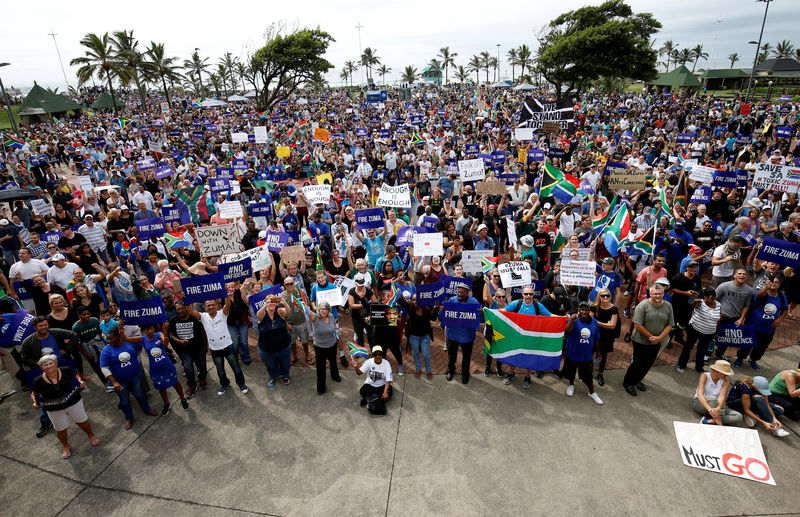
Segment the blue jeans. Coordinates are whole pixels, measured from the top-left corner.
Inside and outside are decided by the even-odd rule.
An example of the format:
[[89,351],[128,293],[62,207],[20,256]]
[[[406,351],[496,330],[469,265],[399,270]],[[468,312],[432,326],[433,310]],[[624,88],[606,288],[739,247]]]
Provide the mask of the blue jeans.
[[248,340],[248,335],[249,325],[244,323],[238,323],[234,325],[228,324],[228,328],[234,349],[239,351],[243,362],[250,362],[250,354]]
[[291,356],[292,346],[290,346],[281,351],[275,352],[265,351],[258,347],[258,352],[261,359],[265,365],[270,379],[275,379],[282,376],[285,380],[289,378],[289,372],[291,361]]
[[120,408],[124,413],[126,420],[132,420],[133,416],[131,404],[130,395],[133,394],[143,412],[148,412],[152,410],[149,404],[145,394],[142,388],[142,383],[144,374],[141,367],[133,378],[126,380],[117,379],[117,382],[124,388],[116,392],[120,402]]
[[[755,413],[763,420],[772,424],[773,418],[769,410],[766,400],[761,396],[750,396],[750,410]],[[727,402],[727,406],[731,409],[745,415],[745,413],[742,402],[742,399],[737,399]],[[782,415],[784,412],[783,408],[776,404],[768,403],[776,417]]]
[[431,342],[430,335],[419,336],[409,335],[408,341],[412,349],[412,357],[417,371],[421,371],[421,362],[419,357],[420,353],[424,359],[426,373],[431,373],[431,365],[430,346]]
[[240,387],[245,385],[245,379],[238,361],[236,349],[231,344],[227,347],[220,350],[211,350],[212,359],[216,368],[220,384],[223,388],[229,386],[230,382],[225,371],[225,360],[230,365],[234,375],[236,383]]
[[195,366],[197,367],[198,374],[200,382],[206,382],[207,370],[205,354],[200,352],[193,353],[188,351],[182,352],[179,351],[178,354],[182,362],[183,368],[186,375],[187,385],[192,388],[196,387]]

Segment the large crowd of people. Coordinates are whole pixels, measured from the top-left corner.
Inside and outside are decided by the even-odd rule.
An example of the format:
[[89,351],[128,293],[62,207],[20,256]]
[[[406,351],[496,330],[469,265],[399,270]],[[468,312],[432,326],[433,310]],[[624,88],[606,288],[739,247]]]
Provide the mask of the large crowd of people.
[[[598,405],[607,361],[618,340],[632,343],[633,355],[622,386],[631,397],[643,392],[648,371],[664,348],[682,347],[676,370],[683,374],[690,361],[700,376],[692,406],[708,424],[759,423],[778,436],[786,435],[777,416],[797,419],[800,408],[800,369],[785,368],[762,378],[760,362],[781,324],[794,340],[800,285],[795,265],[767,260],[761,249],[773,239],[796,245],[800,236],[797,188],[756,189],[752,181],[760,163],[798,166],[798,106],[785,102],[756,102],[656,92],[618,95],[587,93],[575,99],[572,118],[559,130],[535,128],[532,140],[518,140],[516,116],[526,95],[514,91],[452,87],[415,89],[411,100],[365,101],[363,92],[331,91],[296,95],[261,114],[249,103],[202,110],[189,99],[168,106],[160,99],[118,115],[88,111],[24,128],[17,144],[1,149],[2,189],[26,191],[0,214],[3,331],[1,352],[19,365],[16,378],[40,411],[39,438],[55,427],[65,459],[72,455],[66,432],[71,419],[98,445],[81,400],[85,383],[96,383],[115,394],[127,430],[135,420],[131,394],[144,414],[167,416],[173,387],[183,408],[212,381],[206,361],[210,354],[221,397],[234,381],[242,395],[249,391],[242,365],[251,365],[250,336],[257,336],[257,353],[266,370],[246,369],[250,383],[287,390],[297,363],[317,368],[316,393],[326,394],[328,377],[340,383],[342,367],[366,374],[360,402],[373,413],[385,412],[393,377],[409,373],[432,380],[431,352],[447,351],[446,380],[470,381],[473,344],[484,342],[480,328],[445,326],[443,342],[434,343],[443,301],[533,315],[566,317],[563,366],[552,373],[566,380],[566,395],[574,396],[576,373]],[[250,275],[224,284],[224,294],[199,301],[185,291],[189,279],[219,273],[228,259],[203,252],[202,228],[232,224],[240,250],[254,252]],[[120,307],[160,297],[165,321],[147,324],[125,321]],[[442,233],[442,255],[416,256],[406,226]],[[732,351],[717,343],[720,325],[753,329],[756,345]],[[571,260],[594,261],[594,285],[566,285],[560,278]],[[532,285],[505,285],[498,269],[506,262],[527,262]],[[511,385],[517,369],[488,355],[484,373]],[[691,167],[745,174],[729,183],[690,178]],[[465,182],[458,161],[485,158],[485,179]],[[612,188],[612,165],[646,180],[633,189]],[[378,203],[383,188],[407,186],[409,202],[385,207]],[[435,303],[422,303],[418,289],[450,278],[448,292]],[[546,188],[554,176],[581,183],[565,197]],[[330,184],[326,202],[310,202],[303,187]],[[485,251],[493,266],[477,268],[463,257],[471,251]],[[358,211],[379,207],[379,224],[358,224]],[[152,409],[146,393],[150,384],[161,393],[162,410]],[[140,236],[141,221],[160,221],[164,230]],[[547,372],[525,371],[522,387],[528,389]],[[624,207],[623,232],[604,224]],[[241,204],[241,217],[227,217],[231,202]],[[614,232],[622,241],[610,246],[605,233]],[[532,97],[555,102],[543,90]],[[414,365],[402,358],[408,346]],[[332,304],[331,289],[343,294]]]

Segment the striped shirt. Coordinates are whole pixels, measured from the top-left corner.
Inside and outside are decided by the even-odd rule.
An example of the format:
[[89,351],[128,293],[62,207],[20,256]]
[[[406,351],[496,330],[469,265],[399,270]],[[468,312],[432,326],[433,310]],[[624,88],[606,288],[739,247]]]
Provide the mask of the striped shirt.
[[703,301],[695,308],[689,323],[695,330],[701,334],[708,335],[712,335],[716,333],[717,325],[721,317],[720,308],[720,304],[718,301],[713,309],[710,307]]
[[94,251],[99,251],[105,248],[106,244],[105,237],[105,231],[100,225],[94,224],[91,228],[85,224],[79,227],[78,232],[84,236]]

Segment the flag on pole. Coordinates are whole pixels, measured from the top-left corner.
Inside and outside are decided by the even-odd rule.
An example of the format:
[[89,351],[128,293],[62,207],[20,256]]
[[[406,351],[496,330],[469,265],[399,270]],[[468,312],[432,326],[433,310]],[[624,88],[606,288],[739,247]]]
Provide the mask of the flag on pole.
[[396,284],[392,281],[390,293],[391,295],[387,303],[388,307],[395,307],[400,296],[402,291],[397,288]]
[[618,200],[618,195],[615,195],[613,199],[610,204],[608,209],[598,217],[593,219],[592,224],[595,233],[600,234],[603,230],[607,224],[613,213]]
[[685,171],[683,171],[680,176],[678,184],[673,192],[674,204],[680,205],[683,209],[687,209],[687,203],[688,199],[686,187],[686,180]]
[[116,125],[121,129],[123,129],[128,126],[131,122],[131,120],[123,117],[119,117],[111,119],[111,122]]
[[657,225],[653,225],[649,230],[645,232],[639,237],[631,242],[633,248],[642,252],[643,253],[648,255],[653,253]]
[[410,143],[412,145],[422,144],[426,144],[427,142],[428,141],[416,132],[415,131],[412,135],[412,139]]
[[539,371],[559,370],[561,363],[562,347],[565,327],[567,323],[567,317],[529,315],[486,308],[483,313],[486,325],[484,355],[489,355],[505,364],[516,367]]
[[659,200],[661,203],[661,208],[658,214],[656,214],[656,225],[658,227],[661,216],[664,215],[671,219],[672,215],[666,196],[666,188],[662,188],[659,196]]
[[319,271],[321,270],[327,272],[324,265],[320,251],[319,246],[317,246],[316,251],[316,265],[315,270]]
[[23,148],[25,144],[24,140],[13,134],[8,132],[3,132],[3,146],[10,147],[15,149],[19,149]]
[[202,105],[202,98],[193,98],[191,101],[191,106],[194,107],[201,107]]
[[349,348],[349,352],[351,356],[355,359],[355,357],[360,357],[369,358],[369,351],[365,348],[353,343],[348,341],[347,343]]
[[168,232],[164,234],[167,245],[170,249],[176,249],[182,247],[189,247],[190,245],[188,241],[184,240],[183,235],[179,233],[175,232]]
[[307,315],[309,314],[308,305],[308,301],[304,291],[301,289],[299,289],[299,296],[292,296],[292,305],[297,311],[305,313]]
[[627,238],[630,230],[630,220],[628,206],[627,204],[620,204],[615,214],[608,224],[604,233],[604,244],[606,248],[613,257],[619,256],[619,248],[622,241]]
[[543,169],[539,195],[542,197],[548,197],[553,196],[563,203],[569,203],[576,194],[580,184],[579,180],[570,175],[559,170],[548,161]]
[[497,267],[498,262],[500,257],[489,257],[481,256],[481,263],[482,273],[485,274],[492,270],[493,268]]
[[258,115],[260,119],[265,119],[269,118],[268,112],[265,110],[266,111],[258,112]]
[[556,231],[556,235],[554,240],[551,246],[551,253],[560,253],[564,246],[566,241],[560,229],[557,226]]

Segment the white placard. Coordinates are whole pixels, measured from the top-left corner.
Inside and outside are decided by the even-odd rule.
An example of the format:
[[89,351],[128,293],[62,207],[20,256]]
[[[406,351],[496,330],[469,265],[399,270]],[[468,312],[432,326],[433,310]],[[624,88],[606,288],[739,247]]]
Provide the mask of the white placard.
[[501,278],[501,282],[504,288],[519,286],[532,285],[532,277],[530,265],[526,262],[516,261],[518,262],[507,262],[499,265],[498,268]]
[[483,158],[475,158],[477,159],[464,160],[458,161],[458,167],[460,179],[465,182],[482,180],[485,179],[485,168]]
[[160,104],[162,114],[169,114],[170,112],[169,103],[162,101]]
[[440,233],[426,233],[418,232],[413,235],[413,240],[414,256],[424,257],[427,256],[443,256],[443,235]]
[[405,184],[393,187],[383,183],[381,187],[377,201],[377,206],[382,207],[388,207],[411,208],[411,201],[409,185]]
[[534,128],[514,128],[514,138],[518,141],[532,141],[534,136]]
[[322,185],[310,185],[302,187],[303,193],[309,205],[312,206],[319,204],[327,205],[330,200],[331,192],[331,184],[324,184]]
[[682,166],[683,166],[684,170],[689,170],[693,168],[694,166],[698,165],[698,160],[696,159],[688,159],[683,162]]
[[148,150],[159,153],[163,153],[163,143],[161,139],[148,139]]
[[243,247],[239,235],[237,223],[205,227],[196,227],[195,231],[200,248],[199,250],[201,257],[209,257],[218,256],[230,253],[236,253],[242,251]]
[[222,218],[229,219],[243,218],[243,209],[241,203],[238,201],[224,201],[220,206],[220,215]]
[[589,259],[588,258],[590,252],[590,248],[562,248],[561,254],[565,260],[570,259],[574,251],[578,252],[577,260],[585,261]]
[[746,479],[772,485],[776,485],[764,454],[758,430],[729,426],[708,425],[674,421],[674,428],[680,456],[686,466]]
[[232,132],[231,135],[231,141],[234,143],[247,143],[248,139],[248,134],[244,132]]
[[481,256],[490,257],[494,256],[494,250],[462,250],[462,262],[463,272],[466,274],[474,274],[482,272],[482,265]]
[[49,204],[46,200],[38,199],[32,199],[30,202],[34,213],[37,215],[48,215],[54,212],[53,206]]
[[560,274],[561,284],[566,285],[582,286],[587,287],[593,287],[595,280],[596,264],[594,261],[562,259],[561,264],[561,270]]
[[342,301],[347,300],[349,293],[356,285],[354,280],[345,276],[337,276],[333,283],[339,287],[342,294]]
[[694,165],[691,170],[689,177],[690,180],[694,181],[698,181],[702,183],[707,185],[711,185],[713,181],[713,175],[716,170],[715,168],[701,165]]
[[266,143],[268,139],[267,134],[267,126],[254,126],[254,137],[256,143]]
[[328,289],[324,290],[316,290],[316,304],[317,310],[323,302],[329,303],[331,307],[342,306],[342,291],[339,289]]
[[753,185],[754,188],[772,190],[791,193],[796,193],[800,188],[800,167],[783,166],[766,163],[759,163],[754,176]]
[[81,190],[87,194],[91,192],[93,188],[92,180],[91,176],[86,175],[78,176],[80,187],[81,185]]
[[518,247],[518,241],[517,237],[515,224],[510,215],[506,215],[505,217],[507,225],[507,233],[509,242],[509,246],[515,249],[519,248]]
[[252,269],[255,272],[265,269],[271,265],[272,263],[271,255],[266,245],[263,245],[258,247],[238,253],[230,254],[220,257],[218,264],[222,264],[232,262],[236,262],[248,257],[251,259]]

